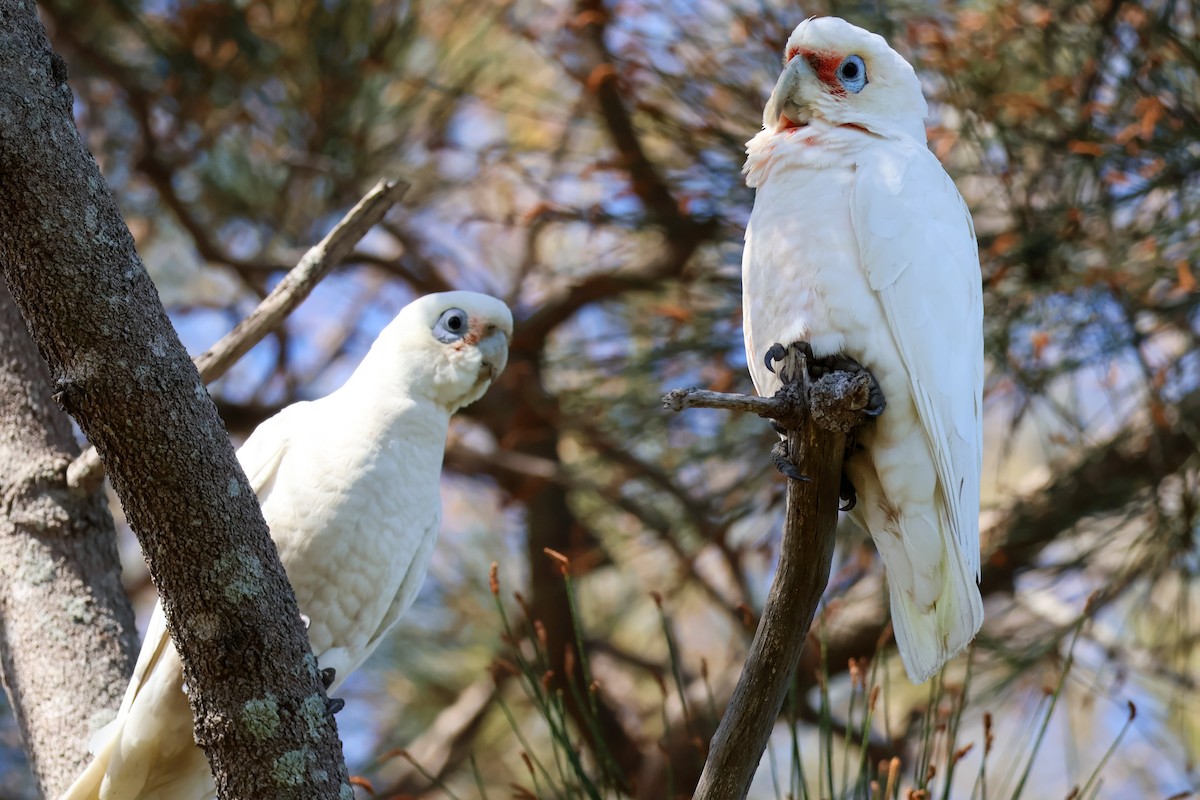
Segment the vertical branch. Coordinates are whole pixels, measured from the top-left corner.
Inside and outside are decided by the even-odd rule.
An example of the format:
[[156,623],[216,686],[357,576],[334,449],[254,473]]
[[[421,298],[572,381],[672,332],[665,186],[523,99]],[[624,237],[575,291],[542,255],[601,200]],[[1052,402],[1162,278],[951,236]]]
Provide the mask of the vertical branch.
[[[785,388],[774,398],[757,399],[758,413],[767,413],[788,427],[789,458],[807,481],[789,480],[778,568],[745,664],[726,711],[717,730],[695,794],[696,800],[725,800],[745,797],[783,704],[817,608],[828,581],[831,567],[847,432],[861,422],[868,380],[864,374],[832,373],[809,386],[803,360],[795,348],[789,348],[785,371]],[[663,400],[671,407],[732,407],[734,398],[708,393],[674,393]]]
[[[0,0],[0,183],[0,269],[55,382],[55,397],[72,415],[100,453],[159,590],[169,630],[183,663],[197,741],[209,759],[220,798],[295,797],[335,800],[352,794],[337,732],[293,594],[254,493],[196,369],[173,330],[106,183],[75,129],[65,65],[52,51],[32,4]],[[255,709],[270,708],[270,725]]]
[[[5,686],[31,767],[43,796],[58,797],[88,760],[86,743],[105,709],[112,714],[119,705],[137,653],[137,639],[133,612],[121,583],[115,533],[104,492],[76,493],[66,489],[66,466],[78,452],[69,418],[53,403],[49,375],[4,283],[0,280],[0,509],[0,662]],[[87,665],[86,669],[64,669],[68,665]]]

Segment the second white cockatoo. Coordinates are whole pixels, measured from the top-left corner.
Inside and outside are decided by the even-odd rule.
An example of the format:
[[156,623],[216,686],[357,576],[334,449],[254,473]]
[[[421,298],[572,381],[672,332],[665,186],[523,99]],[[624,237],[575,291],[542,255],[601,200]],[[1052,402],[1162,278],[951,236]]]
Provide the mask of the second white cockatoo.
[[972,218],[955,185],[926,145],[926,103],[915,71],[883,38],[837,18],[811,18],[798,25],[786,43],[785,66],[765,108],[762,131],[748,143],[744,173],[756,196],[746,235],[743,263],[744,336],[750,371],[758,393],[769,396],[782,386],[771,364],[780,344],[806,343],[817,367],[842,368],[861,365],[873,375],[887,405],[875,404],[876,419],[861,427],[843,470],[857,497],[849,516],[872,536],[887,570],[895,638],[910,679],[922,683],[970,642],[982,624],[983,608],[977,585],[980,562],[978,517],[981,479],[983,354],[981,276]]
[[[512,329],[512,313],[501,300],[469,291],[428,295],[409,303],[381,333],[345,385],[322,399],[291,404],[259,426],[236,453],[259,500],[302,613],[307,616],[310,645],[332,691],[363,663],[411,604],[422,584],[438,533],[441,515],[439,482],[450,415],[481,397],[505,366]],[[185,693],[181,663],[169,637],[160,603],[155,609],[131,680],[116,719],[93,738],[94,760],[64,795],[64,800],[200,800],[215,797],[214,781],[203,753],[194,741],[192,716]]]

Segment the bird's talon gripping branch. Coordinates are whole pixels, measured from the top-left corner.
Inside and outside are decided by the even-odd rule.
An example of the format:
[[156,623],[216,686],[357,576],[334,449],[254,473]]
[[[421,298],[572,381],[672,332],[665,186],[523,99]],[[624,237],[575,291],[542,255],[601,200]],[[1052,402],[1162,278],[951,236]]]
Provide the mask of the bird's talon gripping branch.
[[862,409],[862,413],[866,416],[873,419],[879,417],[886,407],[886,401],[881,388],[876,378],[868,369],[851,357],[839,353],[819,358],[810,358],[808,363],[810,377],[816,380],[831,372],[845,372],[853,375],[866,374],[870,381],[870,385],[867,405]]
[[772,447],[771,456],[773,462],[778,470],[789,479],[805,482],[811,482],[811,478],[804,475],[799,471],[789,458],[788,449],[786,440],[781,440]]
[[334,715],[341,711],[345,707],[345,703],[344,699],[338,698],[329,698],[326,705],[327,711],[330,715]]
[[764,362],[766,369],[772,373],[775,373],[774,363],[784,360],[787,350],[781,343],[775,343],[767,351],[764,358]]
[[328,667],[320,670],[320,675],[323,686],[324,689],[328,690],[333,684],[336,674],[336,669],[332,667]]

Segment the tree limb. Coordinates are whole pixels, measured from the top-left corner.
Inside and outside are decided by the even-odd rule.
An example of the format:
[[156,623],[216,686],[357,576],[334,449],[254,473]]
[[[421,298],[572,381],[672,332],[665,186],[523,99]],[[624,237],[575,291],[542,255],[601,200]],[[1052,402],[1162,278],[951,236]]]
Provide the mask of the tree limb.
[[[259,305],[256,309],[211,348],[194,359],[202,380],[206,384],[216,380],[269,333],[274,330],[351,251],[370,229],[380,222],[391,207],[400,200],[408,188],[407,182],[381,180],[337,223],[321,241],[308,250],[296,265]],[[70,465],[67,474],[68,485],[73,489],[87,493],[95,490],[103,479],[104,469],[96,450],[92,446]]]
[[0,1],[0,198],[0,269],[55,382],[55,399],[69,411],[100,453],[157,585],[168,627],[183,664],[197,740],[213,770],[219,798],[308,798],[334,800],[352,795],[337,732],[295,600],[253,490],[239,464],[215,408],[162,307],[104,178],[75,130],[64,62],[52,51],[32,3]]
[[[121,583],[115,532],[106,496],[98,491],[82,497],[65,490],[65,467],[78,451],[69,418],[53,403],[49,376],[6,285],[0,280],[0,509],[0,654],[4,683],[31,767],[43,796],[57,798],[89,760],[86,742],[106,709],[110,715],[119,705],[138,651],[133,611]],[[87,670],[63,669],[64,664],[88,664]]]
[[696,223],[682,210],[671,190],[645,152],[628,109],[617,71],[604,38],[610,18],[603,0],[579,0],[576,4],[580,51],[589,70],[582,78],[586,89],[594,94],[604,123],[624,168],[629,173],[631,190],[640,199],[650,216],[673,234]]
[[[1016,574],[1031,567],[1048,544],[1086,517],[1115,512],[1196,457],[1196,442],[1189,427],[1192,420],[1200,418],[1200,391],[1194,391],[1177,403],[1178,422],[1168,430],[1155,431],[1150,423],[1136,425],[1054,470],[1055,479],[1048,486],[1016,499],[980,526],[983,550],[981,590],[984,597],[1011,592]],[[843,672],[851,659],[874,658],[887,640],[888,613],[883,574],[874,572],[855,584],[826,624],[824,640],[826,671],[830,678]],[[651,766],[639,781],[639,790],[647,786],[654,798],[654,787],[665,787],[669,769],[678,792],[685,794],[694,787],[695,776],[686,772],[696,753],[689,736],[674,735],[665,742],[666,757]],[[810,638],[803,650],[795,678],[796,693],[802,696],[816,684],[822,660],[817,640]],[[728,706],[732,693],[724,680],[715,680],[712,687],[716,708]]]
[[[806,479],[788,481],[786,512],[778,567],[744,667],[715,735],[694,797],[700,800],[722,800],[745,797],[781,709],[828,579],[832,562],[848,421],[862,423],[861,387],[866,376],[835,372],[808,386],[804,357],[792,346],[784,363],[785,387],[772,399],[777,410],[769,416],[788,425],[788,458]],[[730,395],[696,391],[668,394],[663,405],[683,407],[710,407],[763,410],[763,403],[733,401]],[[838,418],[838,424],[829,424],[831,415]]]

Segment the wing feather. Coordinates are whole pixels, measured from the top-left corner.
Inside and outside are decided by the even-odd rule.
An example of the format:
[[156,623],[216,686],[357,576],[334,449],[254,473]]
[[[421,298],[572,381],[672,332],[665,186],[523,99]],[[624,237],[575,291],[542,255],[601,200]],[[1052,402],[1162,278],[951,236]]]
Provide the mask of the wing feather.
[[307,415],[312,402],[302,401],[288,406],[258,425],[238,450],[236,455],[261,505],[265,502],[273,487],[278,468],[288,450],[290,434],[295,431],[307,431],[300,418]]
[[851,217],[871,288],[877,292],[907,372],[920,419],[926,431],[935,460],[949,525],[966,564],[978,579],[980,564],[978,509],[982,466],[983,306],[978,250],[972,220],[962,197],[934,155],[916,141],[902,141],[888,147],[870,148],[859,163],[852,194]]

